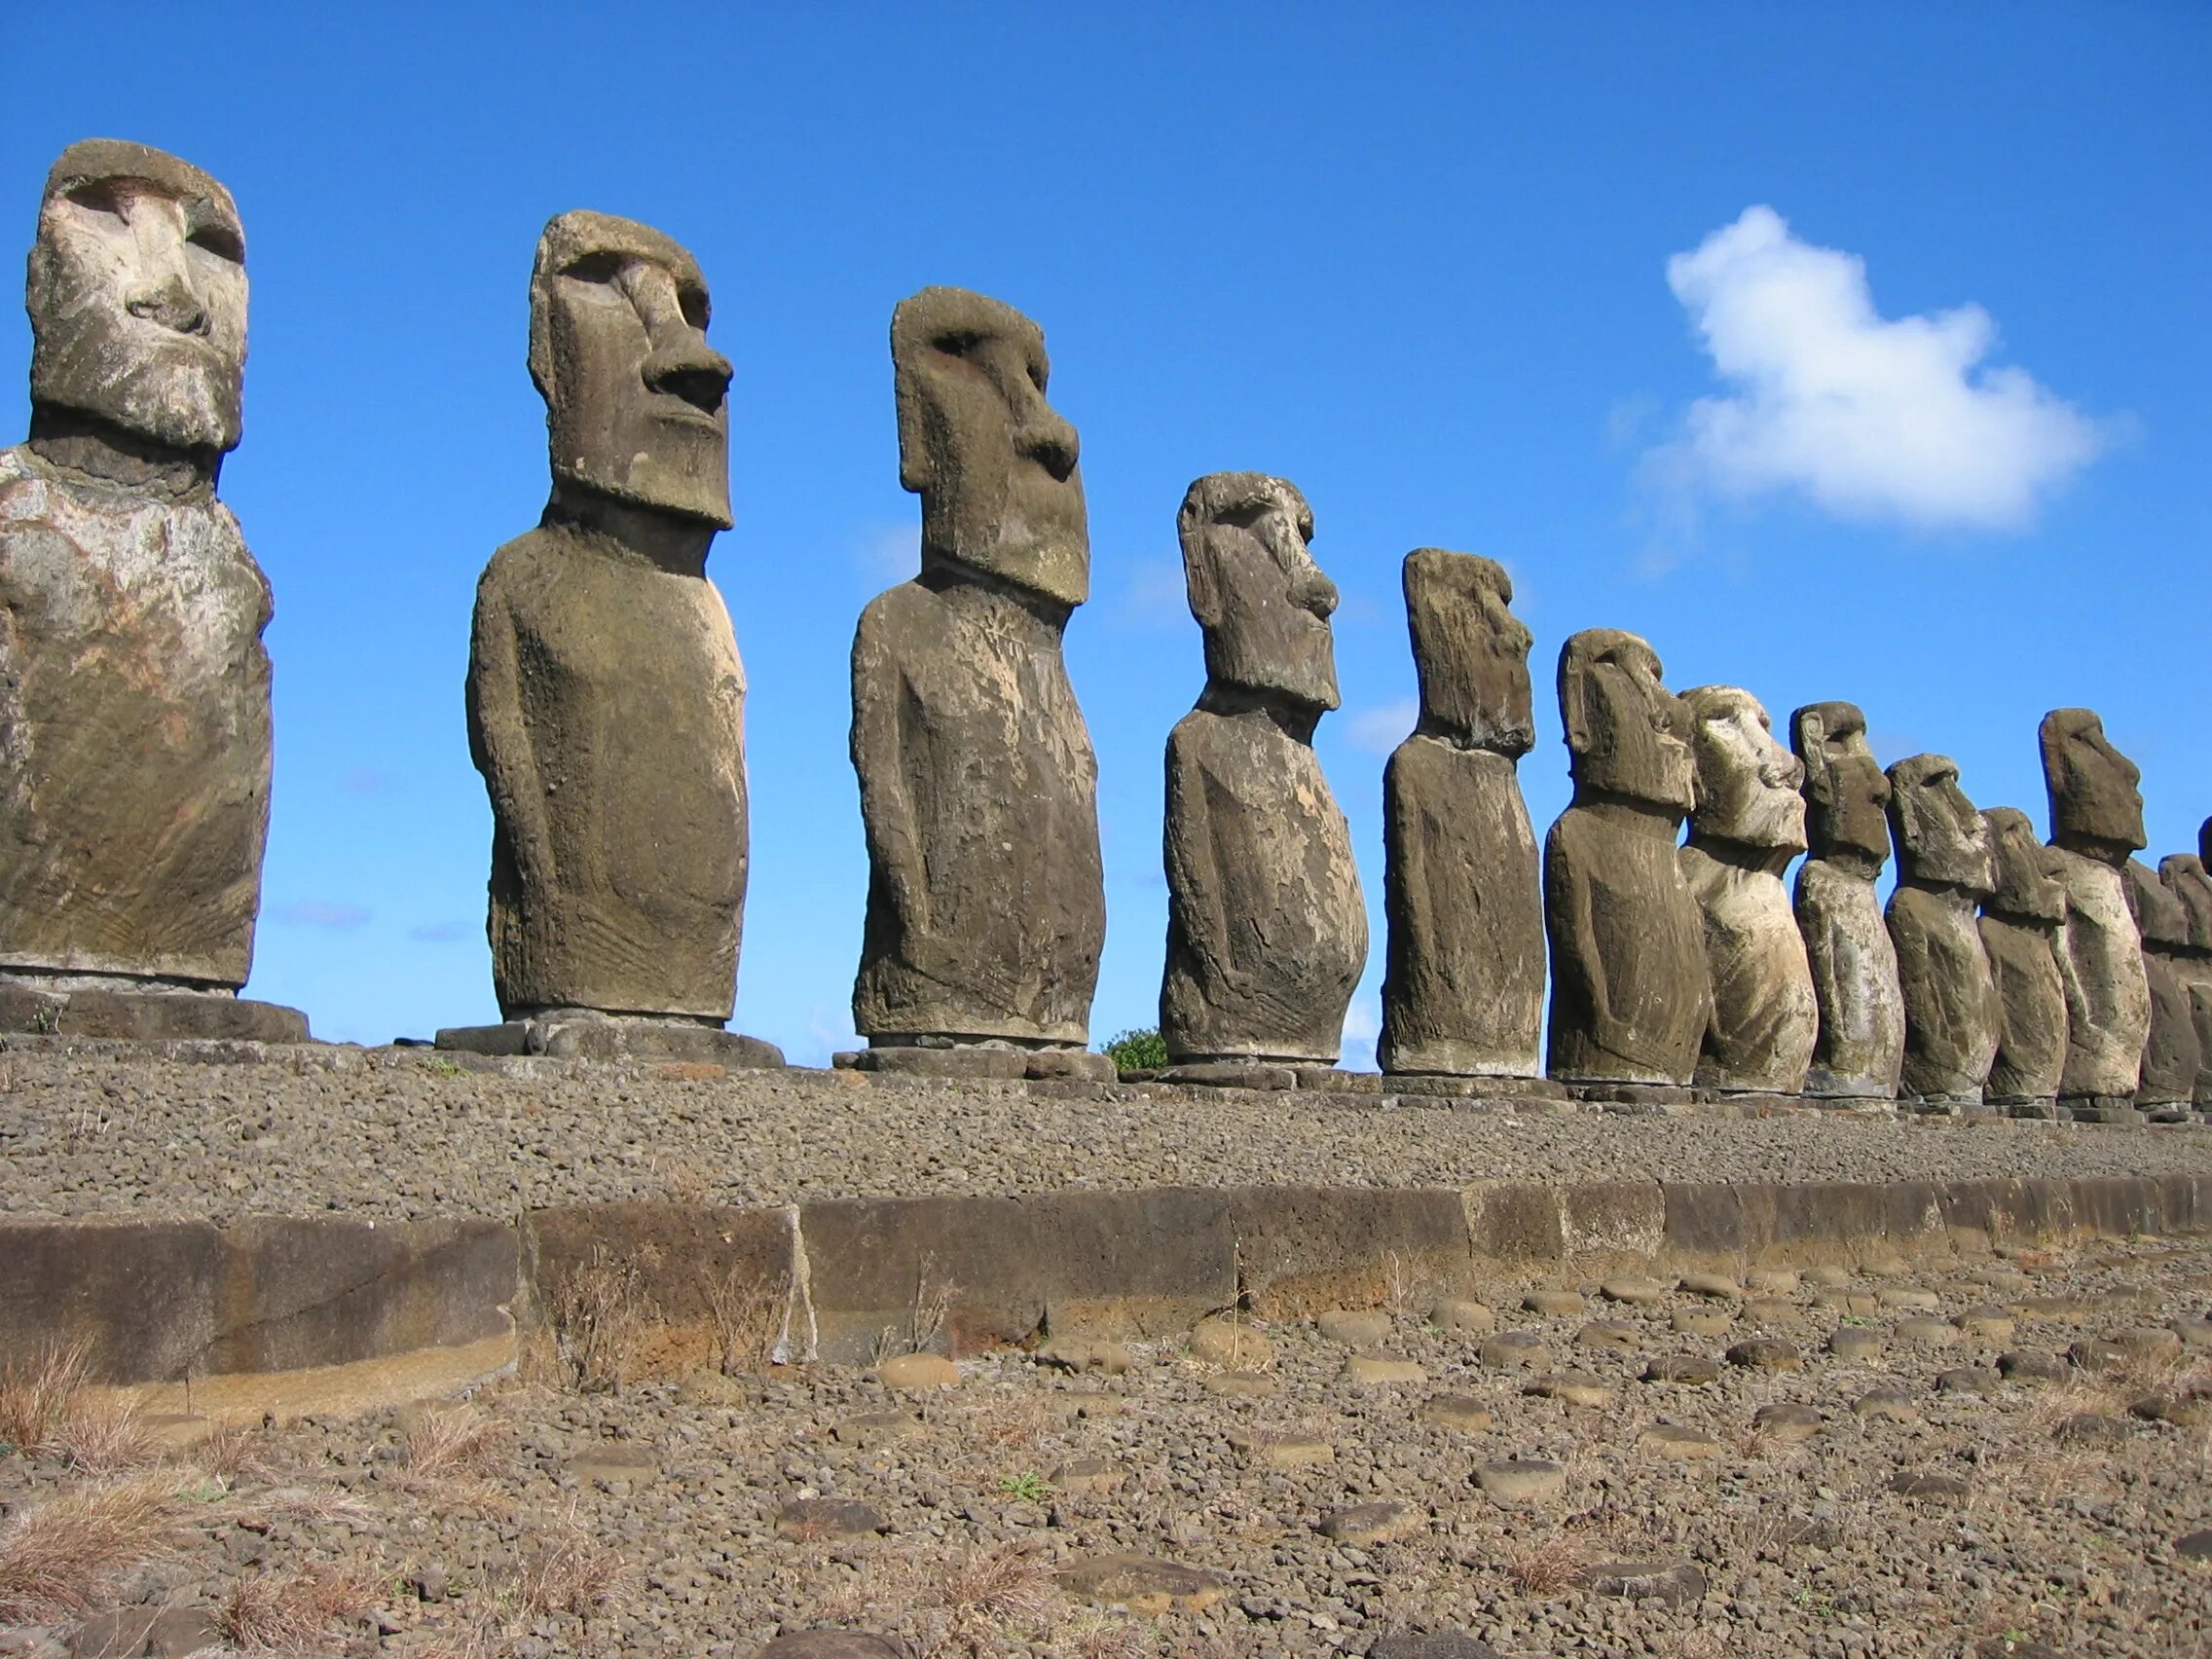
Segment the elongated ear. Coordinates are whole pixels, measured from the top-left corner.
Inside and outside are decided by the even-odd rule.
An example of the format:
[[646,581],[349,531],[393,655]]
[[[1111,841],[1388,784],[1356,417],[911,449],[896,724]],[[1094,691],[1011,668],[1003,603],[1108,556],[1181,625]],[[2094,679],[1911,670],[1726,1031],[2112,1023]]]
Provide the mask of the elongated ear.
[[1225,609],[1213,553],[1205,541],[1213,525],[1186,503],[1178,522],[1190,610],[1202,629],[1211,631],[1226,622]]

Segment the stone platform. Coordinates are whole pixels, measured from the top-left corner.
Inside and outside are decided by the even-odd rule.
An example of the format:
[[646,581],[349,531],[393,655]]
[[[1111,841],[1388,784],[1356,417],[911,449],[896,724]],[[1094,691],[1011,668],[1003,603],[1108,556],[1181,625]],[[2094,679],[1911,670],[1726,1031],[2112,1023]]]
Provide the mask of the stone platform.
[[278,1044],[311,1042],[308,1016],[298,1010],[213,991],[69,985],[65,980],[51,985],[11,978],[0,982],[0,1032],[149,1042],[200,1041]]
[[582,1012],[564,1012],[510,1020],[488,1026],[441,1028],[435,1035],[433,1048],[495,1057],[534,1056],[605,1062],[621,1061],[701,1062],[739,1068],[780,1068],[786,1063],[780,1048],[762,1040],[691,1020],[611,1016]]

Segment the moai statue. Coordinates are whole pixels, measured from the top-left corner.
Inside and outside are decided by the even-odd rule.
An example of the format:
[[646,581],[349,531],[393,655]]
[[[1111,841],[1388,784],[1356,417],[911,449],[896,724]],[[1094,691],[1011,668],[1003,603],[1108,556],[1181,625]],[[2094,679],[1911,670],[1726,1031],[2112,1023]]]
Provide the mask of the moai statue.
[[1892,791],[1889,806],[1899,874],[1886,913],[1898,959],[1907,1031],[1900,1085],[1901,1094],[1928,1107],[1955,1108],[1980,1105],[1997,1048],[2000,1014],[1997,989],[1974,911],[1994,886],[1989,829],[1959,787],[1957,765],[1944,756],[1921,755],[1898,762],[1887,769]]
[[1223,1082],[1253,1063],[1333,1065],[1339,1057],[1344,1019],[1368,953],[1368,923],[1346,826],[1310,745],[1317,719],[1340,703],[1330,623],[1339,593],[1308,553],[1313,518],[1301,493],[1285,480],[1250,471],[1211,474],[1193,483],[1177,516],[1191,608],[1203,633],[1207,682],[1195,709],[1175,725],[1166,747],[1164,855],[1170,912],[1160,1030],[1176,1068],[1227,1065]]
[[1384,774],[1385,901],[1389,941],[1378,1056],[1384,1072],[1530,1079],[1540,1077],[1545,957],[1538,853],[1517,779],[1517,761],[1533,744],[1529,629],[1509,611],[1513,586],[1502,566],[1472,555],[1423,548],[1405,557],[1403,583],[1420,696],[1419,723],[1392,755]]
[[1999,997],[1999,1040],[1984,1097],[1990,1104],[2007,1106],[2020,1115],[2048,1115],[2055,1104],[2067,1052],[2067,1002],[2056,955],[2058,934],[2065,912],[2065,892],[2051,871],[2053,854],[2038,840],[2028,816],[2015,809],[1999,807],[1983,811],[1993,854],[1994,889],[1982,903],[1979,931]]
[[2151,1021],[2151,995],[2139,934],[2127,902],[2123,866],[2146,842],[2138,769],[2108,743],[2098,717],[2086,709],[2060,709],[2046,715],[2038,733],[2050,807],[2052,872],[2066,892],[2066,913],[2059,937],[2058,959],[2069,1001],[2068,1056],[2061,1084],[2061,1098],[2084,1112],[2126,1109],[2136,1096]]
[[2187,914],[2189,944],[2177,962],[2190,993],[2192,1015],[2199,1043],[2200,1065],[2193,1090],[2193,1103],[2201,1108],[2212,1108],[2212,876],[2208,876],[2205,860],[2212,857],[2212,819],[2207,819],[2199,831],[2203,855],[2170,855],[2160,862],[2160,879],[2182,903]]
[[1789,861],[1807,847],[1802,762],[1775,741],[1766,710],[1747,690],[1710,684],[1682,692],[1694,756],[1694,797],[1687,842],[1677,852],[1678,866],[1703,917],[1703,942],[1712,1008],[1695,1079],[1700,1086],[1730,1091],[1802,1093],[1815,1046],[1819,1011],[1807,953],[1783,877]]
[[28,441],[0,453],[0,1028],[99,1037],[306,1040],[307,1021],[295,1011],[237,998],[251,965],[272,779],[271,665],[261,638],[273,612],[270,588],[216,490],[223,458],[240,443],[247,298],[240,221],[228,191],[197,166],[139,144],[92,138],[68,147],[48,173],[28,266],[27,306],[33,333]]
[[2191,914],[2183,897],[2167,887],[2151,867],[2131,857],[2123,867],[2127,900],[2139,933],[2151,1001],[2151,1018],[2139,1075],[2136,1104],[2144,1108],[2185,1106],[2191,1102],[2204,1055],[2194,1016],[2190,980]]
[[861,1066],[959,1075],[1113,1077],[1112,1061],[1084,1051],[1106,923],[1092,748],[1063,662],[1062,636],[1071,612],[1088,597],[1089,549],[1076,430],[1046,403],[1048,364],[1040,327],[1005,304],[965,290],[932,286],[897,306],[891,331],[903,486],[922,497],[921,573],[867,605],[853,644],[853,753],[871,869],[862,954],[852,1001],[856,1029],[870,1041]]
[[1544,854],[1544,904],[1552,972],[1547,1071],[1567,1084],[1687,1086],[1694,1076],[1711,1011],[1701,914],[1677,862],[1676,836],[1693,798],[1693,756],[1685,734],[1689,716],[1662,683],[1662,664],[1646,641],[1623,631],[1592,628],[1570,637],[1562,650],[1557,682],[1575,793],[1548,833]]
[[577,210],[552,219],[539,240],[531,282],[530,371],[546,404],[552,490],[539,526],[496,551],[479,582],[465,692],[472,757],[488,788],[494,821],[488,925],[496,991],[505,1025],[440,1031],[439,1046],[491,1051],[718,1058],[727,1063],[781,1064],[773,1047],[721,1029],[732,1011],[748,864],[748,822],[742,729],[745,680],[726,608],[704,571],[713,538],[731,524],[727,479],[727,360],[707,344],[708,286],[692,255],[656,230],[625,219]]
[[1904,1014],[1897,958],[1874,884],[1892,849],[1887,821],[1890,784],[1867,744],[1865,718],[1856,704],[1830,701],[1799,708],[1791,717],[1791,747],[1804,765],[1809,855],[1798,869],[1793,907],[1811,971],[1819,1013],[1819,1030],[1806,1083],[1806,1093],[1827,1099],[1895,1100],[1903,1058]]

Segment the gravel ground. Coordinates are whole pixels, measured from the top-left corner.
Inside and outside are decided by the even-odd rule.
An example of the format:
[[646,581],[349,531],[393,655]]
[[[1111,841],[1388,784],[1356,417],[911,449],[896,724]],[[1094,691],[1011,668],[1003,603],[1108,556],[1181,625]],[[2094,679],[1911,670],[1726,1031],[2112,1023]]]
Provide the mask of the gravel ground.
[[2212,1171],[2212,1133],[2197,1125],[2130,1129],[2066,1124],[1846,1118],[1801,1112],[1766,1119],[1642,1116],[1535,1105],[1356,1107],[1292,1094],[1153,1097],[1129,1088],[889,1082],[839,1072],[717,1073],[702,1067],[586,1068],[540,1062],[525,1077],[474,1070],[415,1051],[321,1051],[309,1060],[222,1065],[18,1051],[0,1054],[0,1213],[170,1215],[308,1214],[333,1208],[372,1216],[511,1215],[531,1205],[674,1196],[742,1205],[843,1197],[1184,1184],[1459,1185],[1489,1179],[1892,1180]]
[[[1014,1352],[960,1363],[953,1387],[903,1392],[873,1374],[824,1368],[573,1393],[544,1380],[485,1390],[473,1404],[263,1429],[221,1439],[140,1480],[163,1494],[174,1556],[119,1573],[99,1594],[127,1640],[104,1650],[79,1633],[77,1652],[127,1654],[153,1609],[168,1608],[166,1654],[219,1635],[269,1634],[288,1609],[295,1651],[459,1659],[677,1655],[751,1659],[777,1637],[823,1626],[901,1638],[814,1654],[1162,1656],[1483,1654],[1487,1647],[1404,1644],[1455,1633],[1505,1655],[2202,1655],[2212,1638],[2212,1244],[2143,1240],[1894,1278],[1755,1278],[1747,1296],[1614,1283],[1641,1298],[1493,1310],[1503,1346],[1467,1305],[1385,1309],[1373,1331],[1321,1322],[1246,1331],[1235,1373],[1208,1362],[1205,1337],[1089,1354],[1105,1368],[1070,1374]],[[50,1452],[0,1456],[0,1606],[23,1519],[92,1478]],[[0,1652],[61,1659],[77,1620],[56,1618],[0,1636]],[[1557,1490],[1516,1508],[1493,1494],[1502,1463],[1542,1459]],[[1781,1404],[1807,1410],[1810,1438],[1793,1442],[1755,1414]],[[1707,1382],[1642,1382],[1682,1355],[1714,1362]],[[1397,1382],[1361,1382],[1377,1359],[1398,1361]],[[2054,1379],[2028,1381],[2020,1355],[2040,1356]],[[1597,1389],[1576,1404],[1532,1389]]]

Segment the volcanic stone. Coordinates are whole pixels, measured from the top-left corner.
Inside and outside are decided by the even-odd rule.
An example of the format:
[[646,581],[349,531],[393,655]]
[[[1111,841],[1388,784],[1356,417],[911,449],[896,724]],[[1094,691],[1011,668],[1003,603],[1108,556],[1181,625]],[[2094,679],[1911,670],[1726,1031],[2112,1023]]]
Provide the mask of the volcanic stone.
[[1510,1459],[1484,1463],[1476,1471],[1476,1479],[1483,1492],[1502,1507],[1520,1508],[1555,1502],[1565,1493],[1566,1471],[1564,1464],[1546,1459]]
[[239,443],[247,293],[240,222],[225,187],[189,163],[138,144],[90,139],[65,149],[46,178],[25,293],[33,333],[28,441],[0,455],[0,975],[116,977],[110,991],[155,988],[227,996],[248,977],[271,795],[271,666],[261,637],[273,611],[269,586],[216,491],[222,459]]
[[1539,1075],[1545,947],[1537,850],[1515,772],[1518,760],[1533,745],[1529,629],[1509,611],[1512,584],[1502,566],[1475,556],[1421,548],[1404,560],[1403,584],[1420,696],[1419,723],[1392,755],[1384,773],[1385,903],[1388,949],[1378,1057],[1384,1072],[1520,1077]]
[[1818,1010],[1818,1033],[1805,1086],[1806,1093],[1823,1098],[1893,1098],[1897,1092],[1904,1043],[1903,1007],[1895,952],[1874,887],[1891,846],[1886,812],[1891,787],[1866,743],[1864,715],[1850,702],[1826,702],[1799,708],[1791,717],[1791,746],[1803,763],[1809,855],[1798,870],[1793,909],[1804,943]]
[[[2187,915],[2188,945],[2174,963],[2188,989],[2192,1017],[2198,1040],[2200,1063],[2193,1093],[2194,1103],[2200,1107],[2212,1106],[2212,882],[2200,854],[2184,854],[2167,856],[2159,863],[2159,878],[2181,903]],[[2212,846],[2212,819],[2206,819],[2199,837]]]
[[1785,1402],[1761,1406],[1753,1415],[1753,1427],[1786,1443],[1796,1444],[1813,1438],[1825,1423],[1822,1414],[1809,1406]]
[[2203,1060],[2193,1011],[2190,973],[2191,916],[2183,901],[2143,862],[2129,858],[2122,869],[2129,907],[2139,931],[2151,1002],[2150,1023],[2140,1070],[2136,1101],[2145,1107],[2190,1103]]
[[1693,768],[1685,712],[1662,682],[1662,664],[1646,642],[1616,630],[1587,630],[1567,641],[1559,664],[1559,696],[1576,793],[1546,838],[1544,861],[1545,916],[1553,976],[1548,1046],[1550,1076],[1567,1082],[1687,1085],[1694,1074],[1711,1009],[1700,914],[1676,859],[1675,836],[1692,801]]
[[1686,1426],[1662,1423],[1646,1429],[1638,1438],[1639,1448],[1658,1457],[1673,1460],[1704,1460],[1719,1456],[1723,1449],[1718,1441],[1701,1431]]
[[1802,1093],[1815,1043],[1819,1014],[1804,941],[1782,874],[1806,844],[1803,764],[1774,740],[1767,712],[1748,691],[1716,684],[1685,691],[1679,701],[1689,716],[1695,769],[1689,838],[1677,856],[1684,879],[1702,913],[1705,961],[1713,1007],[1695,1081],[1703,1088]]
[[1340,704],[1330,625],[1338,592],[1309,555],[1313,517],[1304,498],[1288,481],[1256,473],[1220,473],[1194,482],[1177,517],[1191,608],[1204,635],[1208,681],[1196,708],[1176,725],[1167,744],[1165,848],[1169,925],[1160,1028],[1173,1062],[1248,1058],[1334,1063],[1340,1052],[1344,1018],[1368,952],[1367,917],[1345,820],[1310,744],[1319,717]]
[[1915,1100],[1978,1103],[1994,1059],[1998,1038],[1999,999],[1975,915],[1975,903],[1991,890],[1993,876],[1988,828],[1959,787],[1957,765],[1945,756],[1922,755],[1890,766],[1892,825],[1899,856],[1899,880],[1885,914],[1897,953],[1906,1019],[1906,1045],[1899,1090]]
[[1477,1432],[1489,1428],[1493,1421],[1493,1413],[1489,1407],[1474,1397],[1457,1394],[1447,1394],[1434,1397],[1424,1403],[1418,1414],[1422,1420],[1463,1432]]
[[1983,903],[1979,928],[1999,999],[1998,1048],[1986,1089],[1990,1099],[2022,1102],[2053,1099],[2058,1092],[2066,1056],[2067,1001],[2057,959],[2058,933],[2065,916],[2066,892],[2052,872],[2054,854],[2038,842],[2026,814],[2002,806],[1983,812],[1992,844],[1995,889]]
[[1198,1613],[1221,1600],[1228,1586],[1217,1574],[1183,1564],[1126,1553],[1080,1559],[1060,1569],[1056,1581],[1072,1597],[1101,1604],[1124,1606],[1140,1615],[1155,1616],[1170,1612]]
[[2138,1088],[2151,1019],[2151,995],[2139,934],[2129,907],[2122,870],[2131,853],[2145,845],[2139,771],[2107,742],[2099,717],[2085,709],[2060,709],[2046,716],[2039,733],[2053,831],[2052,872],[2066,893],[2066,912],[2056,951],[2069,1007],[2068,1051],[2060,1088],[2062,1096],[2133,1098]]
[[894,310],[892,347],[903,486],[922,497],[921,574],[879,596],[864,610],[853,646],[853,752],[870,866],[866,926],[853,1002],[856,1030],[886,1046],[927,1037],[1082,1047],[1105,927],[1093,750],[1061,655],[1067,617],[1088,596],[1088,532],[1075,429],[1045,402],[1049,370],[1041,329],[1011,307],[963,289],[926,288]]
[[1688,1384],[1704,1384],[1717,1381],[1721,1370],[1719,1363],[1708,1357],[1688,1354],[1660,1355],[1648,1361],[1642,1374],[1643,1381]]

